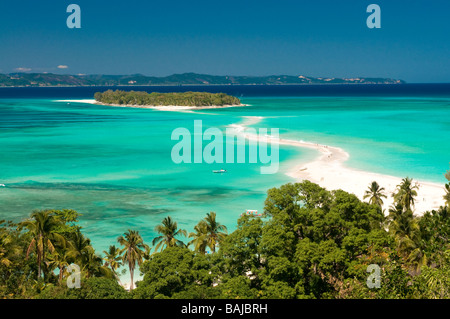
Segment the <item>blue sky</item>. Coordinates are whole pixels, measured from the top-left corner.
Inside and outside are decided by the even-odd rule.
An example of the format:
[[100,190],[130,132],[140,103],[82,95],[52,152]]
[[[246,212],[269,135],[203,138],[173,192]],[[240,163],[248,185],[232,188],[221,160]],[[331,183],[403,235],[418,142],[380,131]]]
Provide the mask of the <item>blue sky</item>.
[[[207,0],[165,0],[161,1],[145,0],[108,1],[92,0],[0,0],[0,74],[19,71],[79,74],[140,74],[160,76],[176,73],[191,72],[225,75],[259,75],[280,74],[337,77],[388,77],[404,79],[409,82],[450,82],[450,1],[446,0],[276,0],[231,0],[223,1]],[[66,7],[73,2],[81,7],[81,29],[68,29]],[[381,29],[368,29],[366,8],[373,2],[381,7]]]

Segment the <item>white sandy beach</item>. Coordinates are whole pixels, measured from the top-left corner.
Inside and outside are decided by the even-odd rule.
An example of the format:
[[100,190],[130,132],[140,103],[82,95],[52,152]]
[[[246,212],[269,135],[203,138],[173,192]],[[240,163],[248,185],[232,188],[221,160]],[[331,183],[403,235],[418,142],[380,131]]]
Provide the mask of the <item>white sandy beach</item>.
[[[388,214],[388,210],[393,202],[392,193],[396,191],[396,187],[404,177],[397,177],[349,168],[344,163],[351,157],[345,150],[335,147],[297,140],[279,138],[279,144],[289,145],[308,148],[317,150],[319,154],[314,161],[306,163],[300,163],[288,171],[287,175],[298,181],[305,180],[309,180],[329,190],[341,189],[354,194],[362,200],[365,192],[368,188],[372,181],[376,181],[380,186],[385,188],[386,199],[383,199],[384,203],[385,214]],[[415,205],[415,214],[420,215],[428,210],[437,209],[444,204],[443,196],[445,193],[444,185],[418,180],[414,180],[419,187]],[[243,123],[231,125],[236,129],[244,134],[247,139],[264,139],[268,142],[275,141],[270,137],[260,137],[256,135],[249,134],[245,132],[246,126],[255,124],[262,120],[262,117],[247,117]]]
[[216,105],[208,106],[202,106],[198,107],[194,106],[184,106],[170,105],[164,106],[130,105],[106,104],[98,102],[94,99],[83,99],[77,100],[71,99],[73,100],[56,100],[56,102],[77,103],[85,103],[90,104],[103,105],[115,107],[125,107],[150,109],[154,109],[164,111],[188,111],[197,110],[212,109],[247,106],[246,104],[234,105],[214,106]]

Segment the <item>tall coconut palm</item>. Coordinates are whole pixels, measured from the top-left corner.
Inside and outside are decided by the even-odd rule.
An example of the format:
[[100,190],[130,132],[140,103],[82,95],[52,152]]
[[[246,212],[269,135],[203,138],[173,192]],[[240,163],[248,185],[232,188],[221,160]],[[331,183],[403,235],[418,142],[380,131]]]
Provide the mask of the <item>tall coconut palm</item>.
[[383,202],[382,198],[386,198],[388,197],[384,194],[385,188],[379,186],[377,182],[373,181],[366,191],[364,197],[362,198],[366,199],[369,198],[369,203],[372,204],[377,205],[381,208],[383,206]]
[[407,177],[407,178],[402,179],[402,182],[398,185],[397,186],[397,191],[393,196],[395,201],[403,206],[405,210],[411,210],[411,207],[414,206],[415,200],[415,198],[417,195],[418,186],[412,184],[413,180]]
[[207,216],[203,219],[206,223],[207,227],[207,241],[208,245],[214,254],[217,244],[219,244],[227,235],[227,230],[226,226],[221,224],[216,221],[216,213],[214,212],[209,212],[211,213],[207,213]]
[[121,251],[121,255],[123,252],[122,261],[127,264],[130,272],[130,276],[131,280],[130,285],[130,290],[134,290],[134,271],[137,263],[139,266],[142,264],[144,257],[146,253],[149,249],[148,245],[144,244],[144,242],[138,231],[129,230],[122,236],[118,237],[118,241],[120,245],[125,246]]
[[202,254],[206,254],[206,248],[208,244],[207,240],[208,232],[208,227],[207,223],[203,220],[202,219],[194,228],[195,232],[191,232],[189,235],[190,239],[192,237],[193,239],[188,243],[188,247],[190,245],[194,245],[194,250]]
[[110,245],[108,251],[102,251],[105,253],[105,257],[102,259],[105,261],[105,265],[109,267],[114,274],[119,283],[121,284],[120,278],[116,271],[122,266],[122,262],[121,249],[117,247],[114,245]]
[[152,245],[156,245],[155,252],[159,250],[159,249],[163,250],[164,248],[177,246],[182,247],[186,246],[182,241],[177,239],[176,236],[187,236],[186,230],[178,229],[177,223],[172,220],[170,216],[163,219],[162,224],[155,227],[156,232],[162,235],[153,239]]
[[42,211],[36,211],[32,213],[30,219],[23,222],[18,226],[21,228],[27,228],[32,238],[26,253],[26,257],[27,259],[34,249],[37,257],[38,271],[38,281],[41,277],[42,271],[42,264],[45,260],[45,255],[48,250],[51,253],[55,251],[55,245],[58,244],[64,245],[65,241],[64,237],[56,232],[60,225],[60,222],[54,216],[52,211],[46,210]]

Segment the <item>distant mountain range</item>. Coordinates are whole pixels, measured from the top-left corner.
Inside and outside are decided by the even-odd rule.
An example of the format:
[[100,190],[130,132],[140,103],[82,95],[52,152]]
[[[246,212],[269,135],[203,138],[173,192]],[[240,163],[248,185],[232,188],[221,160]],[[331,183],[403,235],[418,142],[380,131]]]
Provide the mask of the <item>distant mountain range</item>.
[[130,86],[153,85],[172,85],[176,86],[183,85],[284,85],[317,84],[401,84],[406,82],[401,80],[386,78],[364,78],[360,77],[352,78],[331,78],[300,76],[281,75],[259,76],[218,76],[192,73],[176,74],[164,77],[145,76],[140,74],[128,75],[64,75],[48,73],[12,73],[10,74],[0,74],[0,87],[28,86],[33,87],[62,86]]

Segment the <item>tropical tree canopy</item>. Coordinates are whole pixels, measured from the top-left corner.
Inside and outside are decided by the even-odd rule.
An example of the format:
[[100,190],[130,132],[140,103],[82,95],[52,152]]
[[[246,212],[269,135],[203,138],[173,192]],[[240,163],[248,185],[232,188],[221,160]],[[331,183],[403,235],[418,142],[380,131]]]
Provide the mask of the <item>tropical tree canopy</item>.
[[[270,298],[274,299],[305,298],[450,298],[449,286],[450,262],[450,213],[448,203],[443,201],[439,209],[417,213],[413,210],[417,187],[411,178],[404,178],[397,188],[387,217],[379,207],[385,191],[374,181],[366,191],[366,202],[342,190],[328,190],[312,182],[290,183],[268,190],[264,208],[264,217],[244,215],[238,219],[234,230],[228,234],[227,228],[218,222],[215,212],[210,212],[193,227],[188,248],[179,238],[187,234],[172,218],[167,217],[154,229],[159,235],[152,241],[155,249],[152,254],[137,230],[129,230],[117,238],[118,246],[110,245],[100,256],[78,222],[80,214],[71,210],[55,210],[35,211],[23,222],[0,221],[0,298],[102,298],[182,298],[186,299],[225,298]],[[66,284],[69,279],[69,267],[72,263],[78,265],[81,271],[81,289],[70,289]],[[380,267],[380,286],[373,288],[367,286],[369,264]],[[130,292],[121,287],[118,272],[122,267],[130,271]],[[144,277],[134,287],[136,270],[140,271]]]

